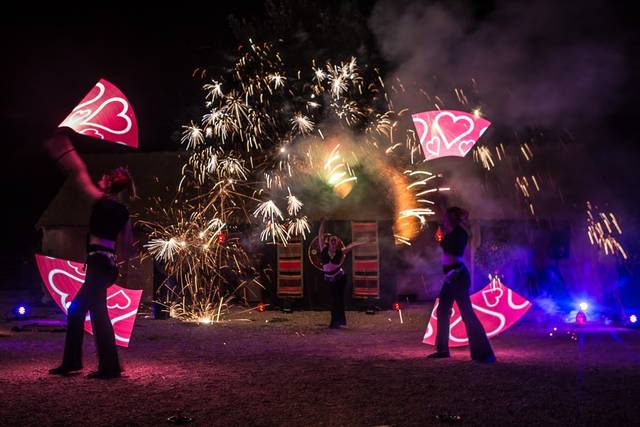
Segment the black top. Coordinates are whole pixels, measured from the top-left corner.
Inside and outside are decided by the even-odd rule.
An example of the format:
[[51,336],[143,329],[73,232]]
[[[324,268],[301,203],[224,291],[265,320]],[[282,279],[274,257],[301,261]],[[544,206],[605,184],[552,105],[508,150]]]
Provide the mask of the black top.
[[92,209],[89,224],[89,233],[99,238],[115,241],[119,233],[126,224],[129,218],[129,213],[127,208],[122,204],[108,198],[100,198],[94,205]]
[[332,263],[338,265],[342,262],[342,249],[340,248],[337,249],[333,257],[331,257],[329,253],[329,248],[326,244],[320,254],[320,260],[323,265],[325,264]]
[[456,226],[453,230],[445,235],[441,242],[441,246],[445,254],[456,256],[463,256],[466,245],[468,241],[468,235],[466,231],[460,226]]

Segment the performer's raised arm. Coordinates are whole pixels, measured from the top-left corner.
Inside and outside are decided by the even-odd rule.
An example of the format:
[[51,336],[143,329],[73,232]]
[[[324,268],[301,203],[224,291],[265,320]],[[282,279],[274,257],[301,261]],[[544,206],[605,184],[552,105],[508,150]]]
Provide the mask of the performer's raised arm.
[[354,242],[348,245],[342,250],[343,254],[346,254],[356,247],[365,245],[371,243],[367,241],[357,241],[359,242]]
[[325,222],[326,218],[323,217],[320,224],[319,228],[318,237],[318,242],[319,250],[322,251],[324,247],[324,239],[325,231],[324,233],[325,226]]
[[58,130],[52,137],[45,141],[44,146],[46,150],[60,169],[67,177],[72,179],[72,181],[82,195],[92,202],[102,197],[103,193],[93,182],[89,174],[85,163],[74,148],[68,135],[64,131]]

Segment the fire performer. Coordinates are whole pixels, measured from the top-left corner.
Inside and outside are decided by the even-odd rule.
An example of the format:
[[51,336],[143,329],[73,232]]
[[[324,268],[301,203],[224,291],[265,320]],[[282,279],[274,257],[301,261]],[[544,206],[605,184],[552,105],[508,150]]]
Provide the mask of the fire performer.
[[341,247],[340,239],[334,235],[328,235],[324,232],[326,219],[327,218],[323,218],[319,227],[318,242],[320,253],[320,261],[322,265],[324,273],[324,279],[330,287],[331,293],[331,320],[329,326],[332,329],[338,329],[342,326],[346,326],[346,320],[344,304],[344,296],[347,279],[344,271],[342,267],[348,253],[354,248],[361,245],[366,244],[366,242],[353,243],[345,247]]
[[468,212],[460,207],[449,207],[441,217],[445,234],[441,242],[441,246],[443,251],[442,262],[445,279],[439,297],[439,305],[437,309],[437,323],[436,352],[429,355],[428,358],[434,359],[450,357],[449,346],[450,321],[451,311],[454,301],[456,301],[469,338],[470,351],[472,359],[480,362],[493,363],[496,359],[484,329],[473,309],[469,294],[470,286],[470,274],[463,261],[463,256],[470,234],[468,224]]
[[98,370],[88,375],[89,378],[107,379],[120,377],[122,371],[116,348],[113,328],[108,316],[106,297],[108,288],[118,277],[118,256],[126,263],[132,252],[132,236],[128,208],[123,204],[125,191],[130,199],[135,197],[135,189],[133,181],[127,169],[122,167],[115,169],[104,174],[96,186],[89,176],[86,165],[72,145],[66,130],[60,129],[45,143],[45,147],[62,171],[71,179],[82,196],[92,203],[87,240],[86,280],[68,308],[68,321],[63,360],[61,365],[48,371],[53,375],[65,375],[82,369],[82,357],[83,327],[87,313],[89,311],[98,355]]

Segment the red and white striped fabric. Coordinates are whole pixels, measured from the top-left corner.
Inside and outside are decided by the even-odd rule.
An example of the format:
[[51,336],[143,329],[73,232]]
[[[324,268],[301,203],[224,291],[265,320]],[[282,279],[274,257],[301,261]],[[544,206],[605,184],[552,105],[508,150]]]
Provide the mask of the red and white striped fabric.
[[352,273],[353,297],[365,298],[369,297],[376,298],[380,298],[379,271],[378,224],[374,220],[373,222],[352,222],[351,226],[352,230],[352,242],[367,241],[370,243],[353,248],[352,253]]
[[278,297],[290,297],[299,298],[303,296],[303,274],[302,243],[299,241],[289,241],[286,246],[279,244],[278,249],[277,293]]

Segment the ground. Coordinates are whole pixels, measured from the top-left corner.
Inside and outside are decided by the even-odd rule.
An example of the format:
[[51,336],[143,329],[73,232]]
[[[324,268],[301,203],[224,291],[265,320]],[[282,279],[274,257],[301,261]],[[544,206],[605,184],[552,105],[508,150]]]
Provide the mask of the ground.
[[[118,380],[91,380],[84,376],[97,365],[92,337],[86,336],[84,373],[66,378],[48,376],[47,370],[60,362],[65,333],[51,331],[52,327],[29,327],[33,321],[0,321],[0,425],[65,426],[76,425],[113,426],[172,425],[167,419],[178,414],[192,419],[190,425],[205,426],[316,426],[322,426],[531,425],[640,425],[637,399],[640,394],[640,331],[592,325],[577,329],[554,321],[534,308],[510,330],[491,340],[499,361],[491,366],[471,362],[467,348],[456,349],[449,360],[428,360],[424,356],[434,349],[421,343],[430,304],[405,306],[402,325],[395,310],[370,315],[360,312],[347,312],[348,328],[337,331],[326,328],[329,312],[296,312],[289,314],[273,311],[236,314],[237,320],[211,325],[191,325],[172,320],[154,320],[143,312],[137,320],[130,348],[120,350],[126,377]],[[33,313],[38,319],[63,320],[57,308],[39,307]],[[11,294],[0,295],[3,310],[8,310]],[[559,328],[554,336],[548,336],[554,325]],[[10,330],[18,325],[23,332]]]

